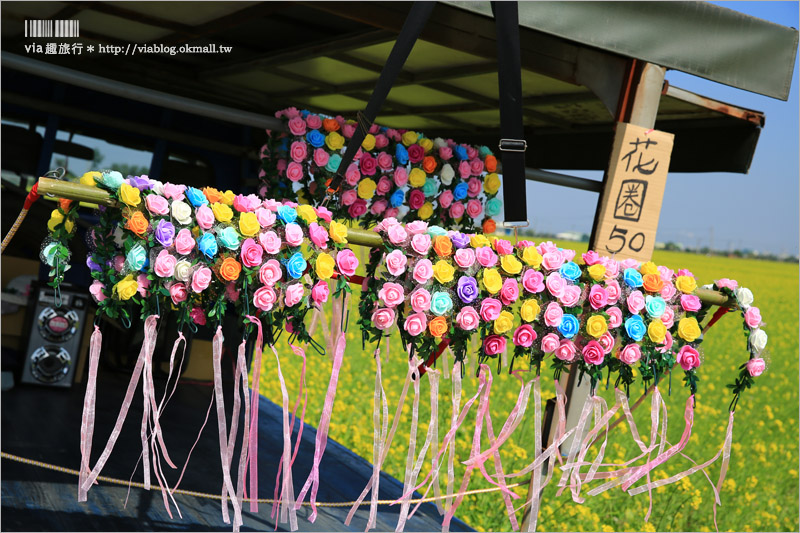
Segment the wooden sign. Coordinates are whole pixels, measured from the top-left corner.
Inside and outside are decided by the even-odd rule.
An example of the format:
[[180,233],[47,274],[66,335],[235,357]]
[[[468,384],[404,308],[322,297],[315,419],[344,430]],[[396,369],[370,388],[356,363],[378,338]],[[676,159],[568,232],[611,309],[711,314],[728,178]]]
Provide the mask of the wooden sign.
[[673,134],[640,127],[632,124],[620,123],[617,127],[608,172],[608,179],[603,194],[593,248],[600,255],[612,256],[618,259],[633,258],[642,262],[650,260],[653,251],[674,138]]

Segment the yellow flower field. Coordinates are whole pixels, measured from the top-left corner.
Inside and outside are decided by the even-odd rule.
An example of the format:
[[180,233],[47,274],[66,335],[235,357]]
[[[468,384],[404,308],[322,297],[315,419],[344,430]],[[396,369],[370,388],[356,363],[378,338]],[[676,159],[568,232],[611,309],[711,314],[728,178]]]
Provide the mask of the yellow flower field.
[[[769,336],[770,364],[753,389],[745,392],[737,408],[730,465],[717,514],[720,531],[798,531],[798,266],[794,264],[723,258],[671,252],[656,252],[652,260],[674,269],[689,268],[701,285],[726,276],[753,290]],[[648,523],[643,520],[649,504],[646,493],[632,497],[617,488],[576,505],[567,491],[556,499],[557,468],[555,479],[545,491],[541,506],[538,531],[713,531],[713,490],[701,472],[653,492],[653,511]],[[702,346],[704,351],[693,433],[684,453],[699,463],[712,458],[723,444],[727,420],[727,407],[732,395],[724,385],[734,382],[738,366],[748,358],[738,312],[722,318],[709,332]],[[351,299],[347,349],[342,369],[329,436],[368,460],[372,460],[372,404],[375,364],[372,354],[375,346],[362,350],[360,331],[356,328],[358,288]],[[481,531],[509,531],[510,526],[500,492],[466,496],[455,515]],[[306,422],[318,424],[331,369],[330,359],[307,348],[309,396]],[[533,459],[533,409],[531,405],[521,426],[500,450],[505,472],[519,471]],[[389,399],[390,417],[395,411],[408,366],[398,337],[392,336],[387,363],[383,365],[384,386]],[[505,373],[494,375],[490,407],[495,432],[499,431],[519,394],[519,381]],[[383,471],[403,481],[408,446],[413,386]],[[672,395],[667,397],[668,383],[661,386],[669,411],[669,442],[677,442],[683,429],[683,409],[687,394],[680,371],[672,381]],[[605,460],[622,462],[640,453],[624,423],[611,432]],[[283,337],[278,348],[292,404],[296,399],[301,360],[291,353]],[[281,394],[272,351],[265,351],[260,392],[280,404]],[[456,487],[465,471],[460,462],[468,457],[474,423],[474,410],[457,433]],[[449,429],[451,380],[440,380],[439,427],[440,440]],[[425,377],[421,387],[417,451],[424,441],[430,414],[429,388]],[[655,470],[655,479],[664,478],[693,466],[680,456]],[[635,414],[636,421],[645,441],[649,438],[649,398]],[[542,374],[543,401],[554,396],[552,372],[545,367]],[[475,371],[465,373],[462,405],[476,391]],[[472,477],[469,489],[491,487],[478,473]],[[720,469],[718,461],[708,469],[709,477],[716,483]],[[527,485],[514,489],[521,497],[514,504],[520,507],[527,493]],[[559,243],[582,253],[585,243]],[[631,389],[631,403],[643,393],[641,385]],[[614,390],[601,391],[611,406]],[[441,485],[444,492],[446,472],[443,468]],[[436,367],[444,371],[442,359]],[[493,474],[491,460],[486,469]],[[318,328],[315,338],[323,338]]]

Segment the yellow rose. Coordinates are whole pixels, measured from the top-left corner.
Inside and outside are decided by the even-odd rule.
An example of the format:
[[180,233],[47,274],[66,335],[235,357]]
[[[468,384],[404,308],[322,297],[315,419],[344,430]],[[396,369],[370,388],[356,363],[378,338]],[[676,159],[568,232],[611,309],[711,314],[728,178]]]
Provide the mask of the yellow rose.
[[249,237],[255,236],[260,231],[261,227],[254,212],[245,212],[240,215],[239,222],[239,229],[242,234]]
[[302,189],[301,189],[297,191],[297,198],[298,204],[302,205],[311,203],[310,202],[308,198],[306,191]]
[[64,216],[57,208],[51,212],[51,217],[48,222],[47,226],[50,231],[54,231],[56,226],[60,224],[64,221]]
[[444,284],[452,281],[454,277],[454,267],[444,260],[439,260],[434,264],[433,269],[433,274],[436,280],[440,283]]
[[542,260],[542,256],[538,252],[534,246],[526,246],[523,251],[523,259],[528,265],[532,267],[537,268],[541,265]]
[[424,149],[424,153],[426,153],[430,152],[433,147],[433,141],[427,138],[422,138],[418,140],[418,144]]
[[376,140],[373,134],[367,134],[362,142],[362,148],[366,151],[371,151],[374,149]]
[[79,181],[82,185],[93,186],[97,186],[97,180],[102,178],[102,173],[95,171],[90,171],[82,175]]
[[212,203],[211,206],[212,211],[217,221],[222,222],[229,222],[232,220],[233,214],[232,210],[227,205],[219,203]]
[[415,143],[419,136],[416,132],[412,131],[406,131],[402,136],[402,143],[407,147]]
[[506,311],[502,311],[499,316],[494,322],[494,334],[502,334],[507,332],[512,329],[513,325],[513,316],[510,312]]
[[640,268],[640,272],[642,275],[651,274],[658,274],[657,266],[651,261],[649,261],[642,264]]
[[540,307],[537,301],[533,299],[529,299],[524,301],[520,309],[520,315],[523,321],[528,322],[533,322],[536,318],[540,311]]
[[488,291],[492,294],[496,294],[501,288],[502,284],[502,279],[499,273],[496,268],[491,268],[484,271],[483,279],[483,283],[487,291]]
[[425,220],[429,219],[433,214],[433,205],[429,202],[425,202],[418,212],[420,219]]
[[586,321],[586,330],[588,334],[595,338],[601,337],[608,329],[607,323],[604,317],[600,315],[593,315]]
[[112,289],[112,293],[116,293],[120,300],[128,300],[136,294],[138,290],[138,284],[136,280],[134,280],[133,275],[129,275],[117,283]]
[[693,292],[697,287],[696,281],[693,277],[689,276],[678,276],[675,282],[676,288],[682,292],[688,294]]
[[348,242],[347,239],[348,230],[347,226],[336,221],[331,221],[329,228],[329,234],[334,243],[345,244]]
[[411,187],[417,188],[424,187],[426,180],[426,173],[422,169],[418,168],[414,168],[410,171],[408,181]]
[[322,280],[327,280],[332,276],[335,264],[335,260],[329,255],[324,252],[317,257],[315,265],[315,271],[318,277]]
[[361,180],[358,185],[358,196],[363,199],[371,199],[374,195],[377,186],[374,180],[367,178]]
[[223,193],[222,194],[222,202],[224,205],[231,206],[233,205],[234,201],[236,195],[230,190],[228,190]]
[[[339,150],[344,146],[344,137],[340,134],[334,131],[328,134],[325,139],[325,143],[329,149],[334,151]],[[374,143],[374,137],[373,139],[373,145]]]
[[485,246],[489,246],[490,244],[489,240],[483,235],[479,234],[475,234],[470,237],[470,244],[473,248],[477,248]]
[[308,205],[301,205],[296,208],[297,215],[302,219],[308,224],[312,223],[317,222],[318,218],[316,212],[312,206]]
[[517,274],[521,271],[522,267],[522,263],[513,255],[507,254],[509,255],[503,255],[500,261],[501,268],[507,273],[512,275]]
[[678,325],[678,335],[684,340],[688,342],[693,342],[702,334],[696,319],[691,317],[681,319]]
[[590,276],[594,281],[598,281],[602,280],[605,274],[606,269],[604,265],[598,263],[593,265],[589,266],[587,270]]
[[651,341],[655,343],[660,344],[664,342],[665,336],[667,331],[666,327],[660,319],[655,319],[648,325],[648,335]]
[[141,202],[141,197],[139,189],[130,185],[124,182],[120,187],[119,192],[120,199],[126,204],[133,207],[138,206]]
[[496,194],[500,188],[501,182],[499,177],[497,173],[491,173],[486,176],[484,183],[484,189],[487,194]]

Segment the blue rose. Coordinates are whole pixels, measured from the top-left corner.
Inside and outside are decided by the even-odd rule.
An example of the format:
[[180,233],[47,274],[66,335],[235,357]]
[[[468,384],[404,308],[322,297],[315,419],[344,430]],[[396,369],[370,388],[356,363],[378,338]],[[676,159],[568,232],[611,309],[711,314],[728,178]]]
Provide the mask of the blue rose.
[[431,237],[442,236],[447,235],[447,231],[440,227],[435,225],[433,225],[428,227],[427,232]]
[[318,148],[322,147],[325,141],[325,137],[320,131],[316,130],[310,130],[306,135],[306,141],[314,147]]
[[468,156],[467,151],[465,147],[459,145],[455,149],[455,153],[456,157],[460,160],[467,160]]
[[303,256],[301,252],[297,252],[293,254],[286,264],[287,271],[291,277],[295,279],[299,279],[304,273],[307,267],[307,263]]
[[185,194],[191,204],[196,208],[202,206],[208,205],[208,201],[204,194],[198,189],[191,187],[186,187]]
[[199,251],[205,255],[209,259],[213,258],[218,252],[218,247],[216,239],[213,234],[205,233],[200,238],[198,241],[198,247]]
[[633,340],[637,342],[641,341],[646,332],[647,328],[643,320],[640,316],[636,315],[627,319],[624,324],[627,335]]
[[502,203],[500,199],[495,197],[487,201],[485,207],[485,211],[487,216],[495,216],[499,214],[502,206]]
[[146,272],[150,265],[149,257],[146,257],[143,265],[139,271]]
[[102,182],[105,186],[115,190],[119,189],[121,185],[125,181],[121,173],[117,171],[112,171],[108,172],[104,172],[102,176]]
[[480,156],[484,159],[488,156],[492,155],[492,153],[491,149],[487,146],[481,146],[479,150],[479,152]]
[[127,252],[125,263],[128,268],[134,271],[138,271],[142,269],[147,259],[147,253],[143,246],[136,244]]
[[571,281],[575,281],[580,277],[581,273],[580,267],[575,263],[570,261],[561,266],[559,270],[561,276]]
[[404,201],[405,197],[404,190],[398,189],[390,196],[390,203],[392,207],[398,207],[402,205]]
[[405,147],[401,144],[397,144],[395,151],[395,157],[397,161],[400,165],[404,165],[408,163],[408,153]]
[[340,166],[341,160],[341,156],[338,154],[334,154],[330,156],[328,163],[325,165],[325,169],[331,172],[336,172]]
[[297,217],[297,213],[295,209],[289,206],[282,205],[277,208],[277,217],[285,223],[291,223],[295,221]]
[[467,197],[468,191],[468,184],[463,181],[456,186],[453,192],[454,199],[458,201],[462,200]]
[[570,339],[576,335],[579,329],[579,322],[576,316],[569,314],[564,314],[561,322],[557,329],[564,337]]
[[301,110],[300,112],[300,116],[305,119],[310,113],[308,110]]
[[236,230],[231,226],[227,226],[220,232],[218,234],[219,239],[223,246],[229,249],[233,250],[238,248],[240,241],[239,236]]
[[642,286],[643,282],[642,276],[636,269],[632,268],[628,268],[624,270],[623,275],[624,282],[630,287],[635,289]]
[[431,197],[435,195],[438,191],[438,182],[431,178],[427,178],[423,187],[423,192],[426,197]]
[[438,316],[442,316],[450,312],[454,306],[451,297],[446,292],[438,291],[432,295],[431,302],[431,312]]
[[658,296],[655,297],[651,296],[646,296],[646,310],[648,314],[651,318],[660,318],[664,314],[666,307],[666,302],[662,297]]

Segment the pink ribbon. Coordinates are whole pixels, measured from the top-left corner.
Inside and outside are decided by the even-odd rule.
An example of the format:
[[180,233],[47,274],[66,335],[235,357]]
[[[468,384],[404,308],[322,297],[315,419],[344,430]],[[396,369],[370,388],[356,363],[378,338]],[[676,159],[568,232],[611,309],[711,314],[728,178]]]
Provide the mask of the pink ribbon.
[[204,429],[207,424],[211,411],[212,406],[214,405],[215,395],[213,391],[212,392],[211,398],[204,421],[192,446],[187,456],[187,458],[180,475],[174,487],[169,491],[173,493],[178,489],[186,470],[193,451],[199,441],[201,436]]
[[284,378],[282,374],[279,357],[274,345],[270,345],[276,360],[282,396],[283,420],[283,446],[282,465],[283,473],[282,490],[283,496],[281,500],[279,518],[281,522],[286,522],[288,513],[288,520],[292,532],[298,529],[296,512],[294,504],[294,492],[290,462],[292,454],[288,412],[289,408],[288,395]]
[[[458,423],[459,415],[460,403],[462,395],[462,371],[463,363],[457,360],[454,363],[452,374],[453,378],[452,409],[450,431],[454,433],[454,429],[461,425]],[[447,440],[446,437],[443,446],[449,446],[448,457],[448,474],[446,488],[448,497],[445,501],[444,510],[449,509],[452,505],[453,501],[450,495],[452,495],[454,490],[454,460],[456,444],[454,440],[448,445],[446,444]],[[438,485],[438,473],[439,469],[435,467],[434,476],[435,485]]]
[[263,336],[262,323],[258,318],[249,315],[245,318],[257,326],[257,337],[255,349],[251,366],[252,372],[251,397],[250,401],[251,411],[248,445],[250,480],[250,512],[258,513],[258,444],[260,393],[260,373],[262,365],[263,343]]
[[[222,492],[222,514],[224,523],[230,523],[227,505],[226,494],[230,493],[234,511],[234,518],[233,527],[236,532],[241,522],[241,512],[231,479],[230,468],[230,453],[227,448],[229,440],[226,436],[227,426],[224,407],[224,396],[222,385],[221,361],[223,337],[221,327],[219,325],[212,341],[214,380],[214,386],[217,410],[221,463],[222,467],[224,488]],[[232,419],[232,428],[236,422],[237,416]],[[236,395],[238,399],[238,390]]]
[[[242,396],[244,404],[244,423],[243,432],[238,469],[237,496],[240,512],[243,505],[246,480],[246,474],[248,463],[250,426],[251,412],[250,395],[247,378],[247,370],[245,353],[246,349],[246,338],[239,345],[237,357],[237,373],[239,376],[242,389]],[[231,447],[235,444],[236,434],[233,437],[233,442],[228,442]]]
[[[412,405],[412,420],[409,433],[409,443],[405,471],[403,492],[407,491],[408,487],[414,484],[416,477],[412,475],[415,465],[416,446],[419,408],[420,389],[419,385],[421,377],[418,372],[416,379],[414,379],[414,397]],[[409,508],[409,503],[407,498],[402,503],[399,517],[395,532],[399,533],[403,531],[407,519]],[[408,363],[416,367],[423,363],[416,356]],[[423,450],[421,459],[424,459],[425,448]],[[387,339],[387,352],[388,350],[388,337]]]
[[90,340],[89,363],[89,370],[85,395],[81,427],[81,464],[78,488],[78,502],[87,502],[88,489],[84,489],[85,482],[90,473],[90,465],[95,416],[96,386],[99,357],[102,345],[102,333],[96,324]]
[[[234,400],[230,430],[227,440],[227,452],[226,456],[228,463],[228,468],[230,471],[232,465],[235,443],[238,432],[239,415],[241,407],[241,398],[239,392],[239,386],[241,381],[246,379],[246,368],[244,375],[238,363],[238,354],[237,359],[233,361],[234,377],[234,383],[233,400]],[[236,499],[231,491],[231,503],[234,507],[236,517],[236,508],[241,509],[241,496],[237,491]],[[222,491],[222,495],[223,515],[227,510],[227,501],[228,491],[226,486],[223,482]],[[241,519],[238,523],[234,519],[234,530],[242,524]],[[245,341],[242,341],[238,350],[243,353]],[[250,422],[247,419],[246,423]]]
[[[529,490],[531,497],[530,503],[531,507],[529,514],[527,532],[534,532],[538,521],[538,515],[540,503],[540,495],[543,487],[541,469],[537,468],[533,473],[532,477],[531,486]],[[540,378],[538,375],[534,380],[534,459],[542,453],[542,432],[541,427],[542,423],[541,404],[541,389]]]

